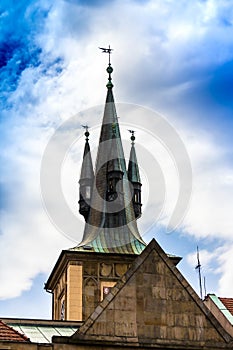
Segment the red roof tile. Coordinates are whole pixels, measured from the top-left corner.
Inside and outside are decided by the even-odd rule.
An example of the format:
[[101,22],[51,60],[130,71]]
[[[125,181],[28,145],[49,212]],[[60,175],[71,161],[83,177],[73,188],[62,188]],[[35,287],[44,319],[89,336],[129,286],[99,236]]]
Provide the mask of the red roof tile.
[[0,340],[6,341],[10,341],[23,342],[30,341],[25,335],[21,334],[17,331],[10,327],[0,320]]
[[233,298],[223,298],[219,297],[219,299],[228,310],[233,316]]

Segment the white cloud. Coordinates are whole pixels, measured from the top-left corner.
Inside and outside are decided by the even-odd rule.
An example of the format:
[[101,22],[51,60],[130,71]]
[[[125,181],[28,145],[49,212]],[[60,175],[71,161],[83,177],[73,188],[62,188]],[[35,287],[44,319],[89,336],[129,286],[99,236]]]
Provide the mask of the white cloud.
[[[193,172],[193,189],[192,198],[189,210],[184,221],[184,229],[197,237],[207,237],[224,238],[232,241],[232,220],[231,215],[233,204],[233,183],[232,179],[233,173],[233,167],[231,163],[228,159],[228,150],[218,145],[216,141],[207,134],[202,135],[197,129],[195,133],[188,131],[186,135],[186,139],[185,143],[191,157]],[[195,134],[195,139],[192,138]]]
[[233,263],[233,246],[228,244],[223,245],[222,253],[220,250],[220,254],[218,256],[219,266],[218,271],[220,278],[219,277],[218,289],[218,293],[220,296],[231,297],[232,297],[233,276],[231,267]]
[[[231,242],[231,212],[233,205],[233,167],[227,158],[227,150],[217,145],[216,139],[210,137],[209,133],[203,134],[200,129],[182,118],[177,116],[178,112],[169,107],[169,103],[178,97],[188,115],[195,113],[182,97],[186,91],[202,81],[217,64],[229,59],[232,55],[232,40],[229,28],[219,22],[222,17],[232,21],[232,11],[225,0],[220,3],[216,1],[175,2],[162,0],[155,2],[138,3],[117,1],[104,7],[88,9],[69,2],[56,1],[51,9],[43,33],[38,33],[37,41],[42,47],[41,66],[35,68],[29,67],[23,72],[18,87],[9,99],[12,104],[11,117],[14,125],[8,132],[8,143],[5,148],[7,166],[4,170],[3,177],[4,182],[10,192],[11,204],[2,214],[3,221],[1,240],[1,245],[6,248],[0,258],[3,274],[0,278],[4,285],[1,292],[3,297],[12,297],[29,288],[33,277],[38,273],[50,269],[53,261],[61,249],[73,244],[59,234],[46,217],[41,205],[39,183],[40,161],[49,137],[59,124],[79,111],[97,104],[103,104],[105,97],[105,86],[107,78],[105,71],[107,58],[98,51],[98,46],[111,44],[115,50],[112,59],[115,70],[113,74],[117,100],[122,99],[146,104],[170,113],[170,119],[181,133],[191,157],[194,176],[193,193],[189,211],[182,226],[185,233],[198,237],[220,237]],[[163,213],[161,223],[166,225],[174,206],[178,185],[174,165],[168,160],[161,160],[161,168],[166,175],[166,184],[169,199]],[[229,257],[231,247],[218,260],[222,275],[221,284],[226,292],[230,285],[225,282],[231,280],[225,259]],[[48,68],[49,63],[58,56],[62,57],[62,74],[56,73],[57,63]],[[64,186],[67,200],[75,202],[70,183]],[[67,169],[73,172],[76,167],[75,160],[69,160]],[[17,277],[13,280],[6,278],[14,273],[15,268]],[[149,122],[144,128],[150,128]],[[43,68],[48,70],[43,74]],[[124,116],[119,120],[124,122]]]

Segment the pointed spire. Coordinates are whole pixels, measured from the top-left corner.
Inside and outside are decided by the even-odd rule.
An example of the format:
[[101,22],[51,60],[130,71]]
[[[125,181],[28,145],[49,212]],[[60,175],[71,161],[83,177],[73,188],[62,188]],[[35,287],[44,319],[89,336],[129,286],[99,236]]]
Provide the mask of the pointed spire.
[[112,49],[101,49],[109,54],[109,64],[107,69],[108,75],[107,94],[97,154],[94,179],[88,216],[87,218],[82,242],[75,249],[80,250],[91,249],[96,252],[134,254],[140,254],[146,245],[138,231],[135,215],[134,205],[131,199],[132,195],[129,183],[120,131],[112,89],[113,87],[111,74],[113,70],[110,61],[110,54]]
[[130,156],[129,160],[128,169],[128,177],[129,181],[137,183],[141,183],[140,175],[139,170],[138,163],[136,155],[135,146],[135,137],[134,135],[135,131],[131,130],[129,130],[131,134],[131,142],[132,140],[131,147]]
[[86,221],[88,217],[90,209],[90,203],[93,184],[94,175],[91,155],[89,143],[89,138],[88,140],[89,135],[88,126],[86,125],[87,126],[83,126],[86,130],[84,136],[85,134],[86,140],[84,149],[83,160],[81,170],[80,181],[79,179],[80,188],[79,209],[80,214],[83,215]]
[[132,183],[133,189],[132,198],[135,216],[138,219],[141,215],[141,205],[142,207],[141,200],[141,182],[138,164],[135,148],[135,137],[134,135],[135,131],[131,130],[128,131],[131,133],[131,141],[132,141],[129,161],[128,168],[128,178],[131,183]]
[[85,179],[93,179],[94,175],[94,174],[91,155],[89,143],[89,138],[88,138],[90,134],[88,130],[88,126],[86,125],[87,126],[83,126],[86,130],[84,136],[85,134],[86,139],[83,156],[83,160],[81,170],[80,180]]

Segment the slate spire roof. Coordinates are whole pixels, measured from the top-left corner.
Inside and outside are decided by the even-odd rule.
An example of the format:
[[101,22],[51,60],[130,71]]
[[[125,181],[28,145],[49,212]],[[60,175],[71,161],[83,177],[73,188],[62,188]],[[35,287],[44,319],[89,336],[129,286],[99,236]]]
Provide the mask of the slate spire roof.
[[137,158],[135,149],[135,145],[134,141],[135,141],[134,131],[130,131],[133,133],[131,137],[131,142],[132,140],[130,155],[128,169],[128,177],[131,182],[140,183],[141,183],[140,175],[139,170]]
[[[115,103],[112,89],[113,87],[111,75],[113,71],[110,62],[107,71],[109,75],[107,85],[107,94],[103,117],[97,154],[92,192],[88,217],[86,221],[82,242],[73,250],[88,249],[97,252],[132,254],[141,254],[146,245],[139,233],[137,226],[132,199],[132,195],[129,183],[125,158],[122,143]],[[108,191],[111,191],[111,184],[115,182],[117,193],[117,199],[110,204]],[[131,157],[136,158],[135,150]]]
[[[85,179],[90,179],[92,180],[94,176],[92,161],[90,149],[89,140],[88,138],[89,134],[88,130],[86,129],[85,136],[86,136],[86,140],[84,149],[83,160],[81,170],[80,180]],[[84,127],[87,128],[86,126]]]

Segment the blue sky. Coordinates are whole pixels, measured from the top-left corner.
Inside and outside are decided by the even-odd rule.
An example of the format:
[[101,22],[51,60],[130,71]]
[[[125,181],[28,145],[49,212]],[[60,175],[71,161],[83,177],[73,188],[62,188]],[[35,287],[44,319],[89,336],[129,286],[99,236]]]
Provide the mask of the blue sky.
[[[0,259],[0,308],[2,316],[31,317],[50,317],[50,296],[43,291],[43,285],[62,249],[70,248],[74,243],[57,229],[47,216],[41,200],[40,171],[44,150],[54,132],[60,125],[80,111],[105,103],[106,68],[107,58],[97,49],[110,43],[114,50],[112,57],[113,66],[114,92],[116,101],[141,106],[160,113],[173,127],[181,137],[189,155],[193,172],[193,185],[192,196],[187,215],[176,231],[171,234],[165,233],[177,192],[177,176],[169,161],[158,158],[167,184],[167,198],[162,215],[145,237],[148,241],[154,236],[167,252],[184,256],[179,268],[198,291],[195,252],[198,243],[200,251],[203,269],[207,282],[207,291],[217,293],[222,296],[232,296],[233,274],[229,267],[233,262],[232,226],[233,190],[233,158],[232,145],[233,123],[233,89],[231,84],[233,76],[233,7],[229,0],[195,0],[191,2],[170,0],[142,1],[57,1],[45,0],[16,2],[7,0],[0,3],[0,87],[1,167],[0,192],[1,196]],[[77,146],[75,156],[67,157],[63,173],[63,183],[64,195],[72,210],[76,210],[76,192],[83,142],[80,124],[85,122],[80,114],[80,122],[77,126]],[[137,134],[138,149],[142,144],[151,152],[150,145],[143,142],[145,136],[142,130],[157,133],[145,117]],[[89,122],[94,134],[96,125],[101,121],[101,114]],[[140,219],[141,230],[149,224],[148,214]],[[144,210],[153,214],[153,201],[144,205]],[[77,229],[77,242],[82,234],[82,223]],[[152,183],[147,191],[144,183],[144,192],[154,193]],[[126,116],[120,115],[120,122],[124,124]],[[145,178],[149,170],[144,168]]]

